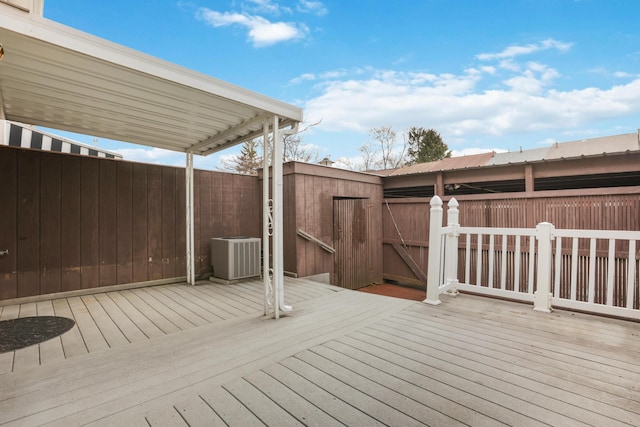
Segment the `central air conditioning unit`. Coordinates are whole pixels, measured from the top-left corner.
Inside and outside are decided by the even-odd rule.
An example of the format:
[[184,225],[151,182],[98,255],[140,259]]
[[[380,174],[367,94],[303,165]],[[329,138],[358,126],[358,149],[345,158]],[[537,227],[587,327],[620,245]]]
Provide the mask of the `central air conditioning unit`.
[[225,280],[234,280],[244,278],[260,276],[260,264],[261,242],[261,238],[239,237],[211,238],[211,264],[213,268],[213,276]]

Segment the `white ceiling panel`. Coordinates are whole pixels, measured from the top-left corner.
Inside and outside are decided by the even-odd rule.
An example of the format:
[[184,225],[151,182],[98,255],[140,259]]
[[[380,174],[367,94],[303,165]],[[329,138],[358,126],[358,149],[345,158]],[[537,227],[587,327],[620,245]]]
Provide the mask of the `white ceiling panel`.
[[0,113],[8,120],[184,152],[191,150],[197,154],[209,154],[239,143],[260,133],[264,122],[275,115],[281,118],[281,127],[291,126],[303,119],[301,109],[90,35],[0,3],[0,41],[6,54],[0,62]]

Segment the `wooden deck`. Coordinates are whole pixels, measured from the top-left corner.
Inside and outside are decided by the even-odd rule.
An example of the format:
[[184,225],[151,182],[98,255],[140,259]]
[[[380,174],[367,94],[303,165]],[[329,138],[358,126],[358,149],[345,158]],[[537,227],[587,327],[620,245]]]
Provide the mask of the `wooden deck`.
[[200,286],[172,285],[1,308],[2,319],[33,314],[66,314],[75,318],[78,326],[57,339],[13,353],[0,354],[0,424],[19,425],[255,425],[285,426],[290,425],[387,425],[398,426],[423,425],[563,425],[627,426],[640,424],[640,324],[559,311],[549,315],[532,311],[530,306],[463,295],[434,307],[418,302],[345,290],[302,280],[287,279],[285,300],[295,306],[293,314],[276,321],[261,317],[261,283],[255,282],[229,286],[206,284]]

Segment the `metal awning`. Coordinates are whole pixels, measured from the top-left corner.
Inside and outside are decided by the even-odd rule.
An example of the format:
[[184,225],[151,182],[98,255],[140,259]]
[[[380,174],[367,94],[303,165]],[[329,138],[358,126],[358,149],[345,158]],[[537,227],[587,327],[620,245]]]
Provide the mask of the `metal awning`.
[[302,109],[290,105],[65,26],[34,14],[30,14],[0,3],[0,40],[5,53],[0,63],[0,115],[9,120],[177,151],[206,155],[262,135],[262,123],[275,114],[280,118],[280,127],[290,126],[302,120]]
[[[265,268],[265,315],[272,309],[276,319],[280,310],[290,311],[283,298],[282,199],[282,135],[297,131],[297,125],[302,119],[302,109],[102,39],[46,19],[38,14],[42,9],[42,0],[11,0],[9,6],[5,0],[0,0],[0,43],[5,54],[0,60],[0,118],[13,121],[172,150],[186,153],[186,197],[187,283],[194,283],[193,154],[207,155],[257,137],[264,137],[265,171],[269,169],[267,160],[269,152],[273,171],[271,199],[268,184],[263,188],[263,231],[264,258],[269,259],[269,240],[273,239],[273,269]],[[273,285],[270,277],[273,270]]]

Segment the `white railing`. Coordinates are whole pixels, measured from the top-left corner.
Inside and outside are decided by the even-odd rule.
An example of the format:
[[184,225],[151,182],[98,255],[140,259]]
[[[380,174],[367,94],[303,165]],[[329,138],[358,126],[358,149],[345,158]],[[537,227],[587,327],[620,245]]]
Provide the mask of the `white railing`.
[[448,204],[447,227],[441,227],[443,217],[442,200],[436,196],[431,201],[431,211],[426,303],[440,304],[440,293],[457,294],[458,290],[534,303],[534,310],[548,312],[554,307],[559,307],[636,319],[640,319],[640,257],[636,250],[636,242],[640,240],[640,231],[578,230],[555,229],[551,223],[541,223],[534,229],[510,228],[462,227],[458,222],[459,214],[457,201],[452,198]]

